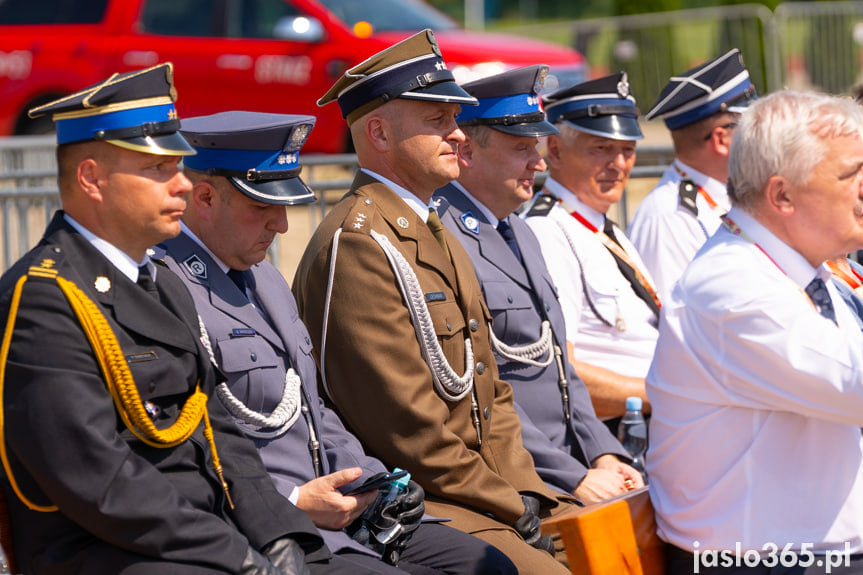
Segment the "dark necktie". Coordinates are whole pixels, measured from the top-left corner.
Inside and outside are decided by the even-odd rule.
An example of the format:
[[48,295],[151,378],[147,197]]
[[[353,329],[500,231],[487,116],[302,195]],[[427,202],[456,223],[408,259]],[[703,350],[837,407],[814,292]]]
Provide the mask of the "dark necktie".
[[444,227],[437,213],[434,209],[429,209],[429,215],[427,220],[427,224],[438,243],[446,254],[447,258],[451,261],[451,255],[446,240]]
[[509,247],[521,263],[522,260],[519,248],[510,225],[506,219],[498,221],[497,230],[506,242]]
[[159,294],[148,265],[146,264],[139,266],[138,271],[139,271],[137,284],[145,290],[148,294],[157,299],[159,299]]
[[[635,294],[647,304],[657,318],[659,315],[659,307],[651,294],[638,278],[635,270],[631,265],[612,250],[608,250],[613,256],[621,273],[629,282]],[[613,226],[613,222],[609,219],[605,218],[603,232],[616,244],[625,252],[625,250],[616,237]]]
[[819,313],[826,318],[831,320],[836,324],[836,320],[835,311],[828,291],[824,281],[817,277],[806,286],[805,291],[809,296]]
[[228,276],[238,288],[243,295],[247,295],[246,288],[246,283],[243,271],[234,269],[230,269],[227,273]]

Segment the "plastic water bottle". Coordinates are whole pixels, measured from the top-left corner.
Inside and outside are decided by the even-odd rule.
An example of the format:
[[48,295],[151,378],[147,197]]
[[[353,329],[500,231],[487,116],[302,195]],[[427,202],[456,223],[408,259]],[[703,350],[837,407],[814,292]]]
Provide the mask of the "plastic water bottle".
[[632,467],[636,469],[644,476],[644,458],[648,443],[647,426],[642,413],[642,398],[635,396],[626,398],[626,411],[619,424],[618,431],[618,439],[632,459]]

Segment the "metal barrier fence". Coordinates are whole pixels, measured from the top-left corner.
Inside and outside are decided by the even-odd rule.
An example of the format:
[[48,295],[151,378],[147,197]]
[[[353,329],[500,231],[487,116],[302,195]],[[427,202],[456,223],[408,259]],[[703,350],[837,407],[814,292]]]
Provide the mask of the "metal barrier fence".
[[[0,272],[4,271],[38,242],[47,223],[59,205],[53,136],[0,138],[0,243]],[[307,155],[302,157],[303,178],[310,187],[316,191],[318,198],[314,203],[289,208],[289,231],[271,246],[269,257],[290,281],[306,243],[328,210],[348,189],[357,168],[355,155],[350,154],[336,155]],[[643,197],[673,158],[671,147],[646,145],[638,148],[638,163],[632,173],[629,196]],[[614,217],[624,225],[628,220],[628,209],[634,202],[624,200],[618,204]],[[538,185],[544,180],[544,173],[537,178]]]
[[507,32],[554,40],[574,47],[586,56],[593,78],[625,69],[643,113],[655,101],[670,76],[688,69],[736,47],[740,49],[757,89],[764,94],[781,88],[816,89],[846,95],[860,79],[863,50],[863,1],[847,2],[793,2],[780,4],[773,13],[762,4],[747,4],[628,16],[531,25],[508,28]]

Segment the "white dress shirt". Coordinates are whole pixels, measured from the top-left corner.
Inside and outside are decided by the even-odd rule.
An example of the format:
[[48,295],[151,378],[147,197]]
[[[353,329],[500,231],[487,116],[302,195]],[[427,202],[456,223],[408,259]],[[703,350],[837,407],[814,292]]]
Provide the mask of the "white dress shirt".
[[863,336],[831,282],[827,282],[839,326],[820,315],[803,289],[817,275],[826,281],[831,276],[825,265],[814,269],[805,259],[749,215],[735,208],[728,215],[751,240],[720,228],[689,265],[664,306],[655,358],[647,378],[647,394],[653,406],[646,464],[660,537],[683,549],[751,549],[761,551],[769,544],[813,551],[844,550],[847,541],[853,554],[863,551],[863,363]]
[[[661,301],[668,297],[686,267],[709,236],[721,226],[721,217],[730,207],[726,187],[723,183],[701,173],[675,159],[673,164],[668,168],[657,185],[640,203],[628,228],[628,234],[656,283],[656,287]],[[702,189],[696,196],[697,217],[690,211],[679,204],[679,189],[683,174]],[[705,194],[713,200],[715,207],[705,198]]]
[[[574,209],[599,230],[603,229],[605,216],[582,202],[572,193],[550,177],[544,187],[561,200],[548,215],[527,217],[526,221],[537,236],[550,274],[557,287],[567,329],[566,339],[573,344],[577,360],[628,376],[644,378],[651,362],[657,336],[655,316],[646,303],[636,295],[627,279],[619,270],[615,259],[595,234],[569,213]],[[620,230],[615,227],[615,235],[629,256],[652,284],[651,279],[635,249]]]

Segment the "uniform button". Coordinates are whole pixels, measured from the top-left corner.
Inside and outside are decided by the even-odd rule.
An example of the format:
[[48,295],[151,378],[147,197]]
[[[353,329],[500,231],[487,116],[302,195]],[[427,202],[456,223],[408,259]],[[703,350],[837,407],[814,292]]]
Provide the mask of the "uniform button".
[[476,366],[476,373],[480,375],[484,374],[485,368],[485,364],[481,362],[478,362]]
[[156,385],[155,381],[151,381],[149,384],[149,390],[151,393],[155,391],[156,387]]
[[479,326],[479,322],[475,319],[470,319],[469,322],[469,327],[471,331],[475,332],[478,330]]
[[250,354],[250,358],[253,362],[257,361],[257,354],[253,352]]
[[513,303],[513,299],[512,296],[508,296],[507,299],[508,303]]
[[309,345],[311,344],[310,339],[307,335],[304,339],[306,344]]
[[483,415],[485,420],[488,420],[490,416],[490,411],[489,407],[485,407],[483,411]]
[[56,247],[53,248],[53,252],[57,254],[61,253],[62,251],[63,250],[59,247],[54,246]]
[[446,323],[446,327],[448,331],[451,331],[451,325],[449,321],[447,319]]
[[545,306],[546,311],[550,311],[550,304],[548,303],[546,303]]
[[364,202],[366,205],[371,205],[373,202],[371,198],[366,198],[365,197]]

